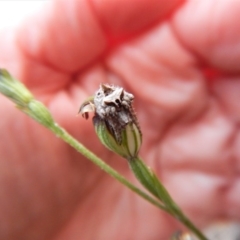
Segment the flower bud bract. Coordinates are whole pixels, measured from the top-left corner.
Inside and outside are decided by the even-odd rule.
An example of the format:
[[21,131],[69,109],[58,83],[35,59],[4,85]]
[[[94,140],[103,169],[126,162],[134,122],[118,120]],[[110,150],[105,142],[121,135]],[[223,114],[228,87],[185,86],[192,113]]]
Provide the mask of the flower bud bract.
[[107,127],[106,123],[98,118],[94,117],[94,124],[96,132],[100,140],[107,148],[125,158],[130,160],[138,155],[138,152],[140,148],[141,144],[141,135],[138,128],[135,124],[136,123],[131,123],[127,124],[125,128],[123,128],[121,132],[121,137],[122,139],[121,143],[118,143]]

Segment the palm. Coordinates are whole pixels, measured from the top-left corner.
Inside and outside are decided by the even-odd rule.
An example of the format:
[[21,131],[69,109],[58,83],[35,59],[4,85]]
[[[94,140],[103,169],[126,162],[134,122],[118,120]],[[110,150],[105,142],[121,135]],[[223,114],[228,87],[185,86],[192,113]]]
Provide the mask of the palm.
[[[135,95],[135,105],[144,136],[141,154],[150,166],[154,168],[175,199],[199,225],[219,216],[230,216],[231,209],[224,209],[222,204],[237,206],[234,172],[237,156],[233,149],[237,140],[234,124],[238,117],[234,110],[233,101],[225,96],[235,90],[234,86],[238,84],[237,80],[226,82],[225,70],[235,73],[238,69],[233,59],[227,59],[228,53],[222,59],[220,50],[208,54],[211,39],[202,37],[201,28],[197,33],[184,21],[184,10],[177,12],[171,21],[158,24],[152,28],[123,42],[108,53],[109,48],[103,39],[98,39],[90,46],[82,41],[89,49],[88,56],[79,61],[77,66],[76,46],[66,46],[68,56],[59,58],[51,36],[39,42],[39,48],[32,47],[27,35],[20,34],[20,42],[28,68],[23,70],[23,80],[30,87],[37,97],[46,103],[57,121],[85,145],[131,179],[126,161],[109,152],[99,142],[89,121],[74,117],[82,101],[96,90],[101,82],[111,82],[125,87]],[[40,239],[45,238],[68,239],[165,239],[176,227],[176,222],[136,196],[108,176],[45,129],[11,107],[8,101],[1,97],[1,132],[3,137],[0,150],[1,158],[1,193],[5,195],[0,201],[1,221],[5,222],[9,219],[5,227],[5,240],[10,231],[13,237],[21,235],[23,239]],[[211,74],[215,81],[206,81],[209,72],[202,70],[214,67],[220,71],[216,74]],[[117,34],[124,35],[124,31],[119,27]],[[95,31],[96,38],[102,33]],[[140,24],[135,29],[142,30]],[[46,27],[43,22],[40,27]],[[195,7],[188,4],[190,9]],[[100,54],[105,57],[99,58]]]

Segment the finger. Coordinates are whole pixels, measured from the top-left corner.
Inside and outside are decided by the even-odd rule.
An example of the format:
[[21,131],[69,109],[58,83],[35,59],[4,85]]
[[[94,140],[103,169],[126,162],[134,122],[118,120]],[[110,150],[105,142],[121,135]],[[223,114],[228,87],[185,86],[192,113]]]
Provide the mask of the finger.
[[151,24],[158,19],[165,16],[175,7],[179,4],[180,0],[164,1],[149,0],[133,1],[112,1],[110,0],[100,1],[57,0],[49,3],[48,8],[44,9],[39,15],[35,16],[24,25],[19,33],[18,41],[23,51],[30,57],[47,65],[57,69],[69,72],[74,72],[84,67],[102,55],[107,50],[108,46],[107,38],[112,34],[124,35],[126,33],[133,33]]
[[143,0],[134,1],[122,0],[117,0],[113,1],[105,0],[106,1],[98,0],[92,0],[93,6],[100,20],[102,25],[107,32],[114,37],[131,34],[140,31],[156,21],[162,19],[167,16],[170,12],[184,1],[174,0],[169,1],[159,0],[149,0],[151,1]]
[[173,20],[173,26],[177,35],[185,46],[195,53],[196,53],[208,63],[215,67],[225,70],[235,72],[240,70],[240,50],[239,46],[240,38],[240,2],[233,0],[227,1],[223,0],[217,1],[189,1],[178,11]]

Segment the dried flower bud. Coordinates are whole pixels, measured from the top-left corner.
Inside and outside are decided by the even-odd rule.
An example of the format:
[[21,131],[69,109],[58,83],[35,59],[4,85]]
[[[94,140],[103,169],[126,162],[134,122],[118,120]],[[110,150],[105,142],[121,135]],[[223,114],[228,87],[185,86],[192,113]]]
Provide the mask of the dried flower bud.
[[101,84],[100,89],[96,92],[94,97],[89,100],[85,101],[80,108],[79,112],[87,119],[88,117],[88,112],[95,112],[93,119],[93,121],[97,134],[104,145],[111,150],[117,153],[123,157],[129,159],[136,157],[140,148],[142,140],[142,136],[141,132],[135,113],[133,109],[132,104],[134,97],[131,93],[126,92],[123,88],[110,85],[106,84]]

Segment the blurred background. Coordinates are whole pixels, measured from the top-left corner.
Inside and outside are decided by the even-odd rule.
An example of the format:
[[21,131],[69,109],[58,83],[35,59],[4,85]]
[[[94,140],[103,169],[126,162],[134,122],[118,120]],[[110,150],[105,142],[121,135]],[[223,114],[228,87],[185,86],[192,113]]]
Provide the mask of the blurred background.
[[31,15],[45,4],[48,0],[0,0],[0,29],[12,27],[18,25],[27,15]]

